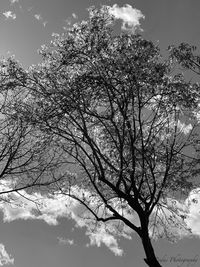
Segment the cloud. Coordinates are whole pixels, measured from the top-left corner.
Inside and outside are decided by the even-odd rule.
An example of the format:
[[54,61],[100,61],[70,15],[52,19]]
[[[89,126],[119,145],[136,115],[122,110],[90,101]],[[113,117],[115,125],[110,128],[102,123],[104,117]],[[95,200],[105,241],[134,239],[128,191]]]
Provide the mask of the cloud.
[[29,12],[32,10],[33,10],[33,6],[31,6],[26,10]]
[[72,17],[75,19],[79,18],[78,17],[75,13],[72,13]]
[[78,16],[74,13],[72,13],[72,16],[67,18],[67,19],[64,20],[64,21],[67,26],[63,26],[63,28],[66,32],[68,30],[73,23],[74,20],[78,18]]
[[40,15],[42,14],[35,14],[34,16],[36,20],[40,21],[43,25],[45,27],[48,22],[44,20],[42,16]]
[[19,3],[19,0],[10,0],[11,5],[12,4],[17,3]]
[[108,233],[103,225],[100,226],[102,227],[98,227],[98,231],[92,232],[94,231],[88,231],[87,230],[86,235],[88,235],[90,240],[90,244],[86,244],[88,245],[86,246],[95,245],[99,247],[100,247],[102,243],[108,247],[116,256],[121,256],[123,255],[123,251],[119,246],[117,240],[114,235]]
[[42,22],[43,26],[45,27],[48,22],[47,21],[43,21],[45,22]]
[[128,30],[134,33],[137,30],[143,31],[140,25],[140,20],[145,18],[145,17],[140,10],[137,9],[132,7],[131,5],[126,4],[125,6],[121,7],[120,7],[116,4],[115,4],[111,7],[109,7],[109,11],[111,15],[112,15],[117,19],[123,20],[122,21],[122,29],[124,30]]
[[[92,216],[86,209],[86,208],[77,201],[67,196],[61,194],[47,195],[42,195],[39,193],[35,193],[29,194],[22,190],[20,194],[15,192],[6,195],[6,194],[3,195],[4,197],[0,203],[0,209],[3,214],[3,218],[4,222],[9,222],[20,219],[25,220],[41,220],[45,221],[48,225],[57,225],[59,222],[59,218],[66,218],[74,220],[77,228],[86,228],[86,234],[89,238],[90,242],[90,245],[95,245],[99,246],[104,243],[109,249],[117,255],[122,255],[123,250],[119,248],[116,234],[118,233],[119,236],[123,236],[123,235],[123,231],[117,231],[117,226],[116,222],[109,226],[106,227],[108,231],[104,228],[104,224],[96,224],[96,220]],[[77,187],[72,189],[73,191],[80,195],[84,194],[84,197],[89,197],[89,193]],[[2,182],[0,186],[0,192],[5,191],[10,189],[9,183],[4,183]],[[97,205],[98,200],[91,199],[91,202],[95,205]],[[73,241],[69,239],[65,241],[72,245]],[[64,239],[60,239],[60,242],[64,243]],[[127,237],[125,233],[123,237]]]
[[11,19],[15,20],[16,18],[16,14],[11,11],[7,11],[2,14],[7,18],[5,19]]
[[[190,192],[188,196],[184,201],[180,201],[170,198],[166,199],[166,207],[159,210],[155,209],[154,213],[152,215],[151,220],[154,224],[150,229],[150,235],[155,239],[162,237],[166,237],[174,241],[186,237],[191,237],[195,236],[200,237],[200,188],[196,188]],[[156,221],[154,215],[157,211],[158,216]],[[174,212],[171,212],[167,207],[168,206]]]
[[4,222],[9,222],[20,219],[27,220],[34,219],[46,221],[45,222],[50,225],[58,225],[58,219],[62,217],[70,217],[70,211],[66,207],[66,203],[70,201],[61,197],[52,198],[47,196],[42,196],[39,194],[35,193],[31,195],[26,194],[25,192],[21,192],[22,194],[21,196],[14,193],[9,196],[13,201],[10,203],[4,202],[0,205],[0,209],[3,211],[4,217],[3,216]]
[[34,17],[38,20],[42,20],[42,16],[39,14],[35,14]]
[[[20,219],[26,220],[30,219],[34,219],[43,220],[50,225],[57,225],[59,217],[65,217],[69,216],[70,212],[66,205],[71,205],[72,209],[74,201],[64,196],[55,194],[54,196],[46,195],[42,195],[36,192],[31,194],[26,193],[24,190],[21,190],[20,193],[15,192],[4,194],[0,197],[0,209],[3,213],[3,218],[4,222],[9,222]],[[0,184],[0,192],[8,191],[12,189],[12,185],[11,182],[5,181],[2,180]]]
[[14,259],[12,258],[11,257],[7,252],[5,249],[4,245],[2,244],[0,244],[0,266],[2,266],[8,264],[12,264],[14,263]]
[[193,128],[191,123],[190,122],[187,126],[183,121],[182,123],[179,119],[178,122],[177,126],[180,132],[184,133],[186,135],[190,133]]
[[[130,240],[134,231],[123,223],[116,220],[104,223],[97,223],[95,219],[84,206],[77,201],[65,195],[57,193],[53,195],[36,193],[29,194],[22,190],[20,194],[15,192],[1,196],[0,209],[3,214],[3,218],[4,222],[9,222],[20,219],[25,220],[42,220],[50,225],[57,225],[60,218],[73,219],[75,223],[76,228],[85,228],[85,233],[89,239],[87,246],[91,246],[95,245],[99,247],[103,245],[107,246],[114,254],[120,256],[124,254],[118,243],[118,238],[123,237]],[[171,207],[171,210],[175,210],[173,220],[169,219],[172,213],[165,207],[161,212],[159,209],[159,221],[154,221],[156,223],[156,227],[150,227],[150,235],[156,237],[171,237],[175,236],[179,238],[195,235],[200,236],[200,189],[191,191],[189,195],[185,201],[178,201],[169,197],[165,202],[166,206]],[[89,192],[74,186],[71,191],[79,196],[84,196],[85,200],[90,199],[91,208],[97,207],[100,202],[97,198],[91,196]],[[123,216],[124,216],[137,226],[140,226],[139,218],[136,213],[131,210],[125,209],[123,211]],[[58,237],[59,243],[64,244],[74,245],[74,240]],[[9,183],[1,181],[0,188],[0,192],[11,189]],[[120,212],[122,203],[116,199],[114,199],[112,204]],[[99,214],[103,214],[104,210],[103,206],[99,206]],[[187,227],[192,229],[192,233],[186,230]],[[156,209],[151,218],[151,222],[153,222],[153,215],[155,214]],[[182,217],[178,215],[185,215]],[[177,207],[179,212],[176,210]]]
[[69,244],[70,246],[74,245],[74,240],[72,239],[66,239],[62,237],[58,237],[59,244],[64,245],[65,245]]
[[191,235],[191,232],[189,228],[190,228],[186,222],[185,219],[189,214],[188,213],[188,207],[185,203],[185,201],[179,201],[172,198],[168,198],[164,200],[161,200],[159,204],[155,207],[150,217],[149,233],[152,239],[156,240],[160,238],[167,238],[169,241],[174,242],[184,237]]
[[185,203],[188,207],[189,211],[188,216],[186,219],[187,226],[191,228],[193,234],[200,237],[200,188],[198,188],[196,189],[191,191],[188,197],[185,202]]

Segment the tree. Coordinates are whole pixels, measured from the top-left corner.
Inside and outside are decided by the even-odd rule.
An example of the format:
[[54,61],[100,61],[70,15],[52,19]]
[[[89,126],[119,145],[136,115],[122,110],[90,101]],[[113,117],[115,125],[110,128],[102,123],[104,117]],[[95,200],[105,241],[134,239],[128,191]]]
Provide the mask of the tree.
[[175,58],[175,62],[182,66],[185,70],[190,70],[196,74],[196,75],[200,75],[200,57],[199,55],[195,53],[197,49],[197,47],[192,45],[190,45],[187,43],[181,43],[178,47],[174,46],[173,45],[169,47],[169,50],[173,61]]
[[[176,205],[175,199],[184,198],[195,185],[195,178],[199,173],[199,139],[198,132],[199,122],[197,117],[199,98],[199,85],[186,82],[181,74],[172,75],[173,61],[164,61],[160,55],[159,48],[150,41],[145,40],[140,35],[127,32],[116,34],[113,30],[115,19],[109,12],[109,8],[104,6],[100,9],[89,8],[89,20],[76,24],[62,35],[56,35],[51,45],[42,49],[43,62],[25,71],[12,59],[6,65],[7,72],[11,75],[1,82],[2,88],[7,88],[19,96],[15,101],[11,114],[13,118],[20,118],[42,135],[48,135],[50,142],[62,152],[62,161],[64,165],[60,168],[60,172],[65,172],[65,177],[61,183],[56,183],[62,193],[74,198],[83,204],[95,218],[98,223],[106,223],[110,221],[118,221],[134,230],[141,239],[146,256],[145,261],[148,266],[153,267],[161,266],[154,252],[151,239],[154,235],[160,236],[168,233],[168,226],[188,228],[184,221],[187,215],[185,211]],[[135,225],[129,217],[135,212],[138,216],[141,225]],[[160,233],[159,228],[165,229]]]
[[[54,147],[48,147],[46,143],[50,142],[49,137],[45,134],[41,135],[29,124],[22,117],[14,115],[13,110],[19,96],[17,92],[13,92],[13,87],[16,85],[12,76],[12,70],[16,75],[14,62],[8,60],[7,62],[1,62],[1,74],[0,78],[2,86],[0,93],[0,189],[1,201],[11,202],[15,202],[11,197],[11,193],[15,192],[20,194],[24,190],[32,191],[42,187],[47,187],[61,179],[61,176],[58,177],[54,170],[55,168],[59,167],[59,159],[60,155]],[[10,64],[10,69],[6,69],[6,64]]]

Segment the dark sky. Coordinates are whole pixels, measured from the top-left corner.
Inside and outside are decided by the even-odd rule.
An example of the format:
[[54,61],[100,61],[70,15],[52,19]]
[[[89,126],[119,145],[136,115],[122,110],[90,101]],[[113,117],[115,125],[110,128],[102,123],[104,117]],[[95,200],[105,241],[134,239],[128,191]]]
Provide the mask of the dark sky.
[[[200,46],[200,0],[151,0],[119,1],[59,0],[0,0],[0,32],[1,36],[0,47],[0,56],[5,57],[15,54],[16,59],[20,61],[25,67],[36,64],[41,60],[37,53],[37,49],[43,44],[48,44],[52,38],[52,33],[63,33],[63,27],[67,27],[67,21],[75,22],[87,18],[87,8],[92,5],[99,7],[102,3],[111,6],[115,4],[121,7],[127,4],[141,11],[145,18],[140,20],[144,37],[159,43],[163,52],[171,44],[178,44],[183,41]],[[111,236],[104,236],[104,241],[98,241],[100,237],[97,236],[93,245],[87,233],[87,228],[75,219],[69,219],[62,202],[54,201],[46,206],[47,217],[37,217],[30,212],[16,207],[14,208],[0,206],[2,213],[0,224],[0,250],[3,258],[7,260],[8,266],[23,267],[105,267],[146,267],[143,261],[144,255],[140,240],[134,233],[131,240],[121,238],[117,245]],[[161,240],[153,243],[157,254],[163,261],[163,266],[170,267],[200,266],[200,219],[198,205],[191,207],[191,218],[189,222],[197,236],[196,238],[183,238],[173,245],[166,240]],[[115,256],[111,249],[117,251],[118,245],[125,253],[121,256]],[[181,262],[185,260],[196,259],[194,263]],[[28,204],[28,209],[34,209]],[[56,218],[56,212],[61,218]],[[0,267],[4,262],[0,260]],[[14,257],[14,263],[11,262]],[[102,232],[102,236],[106,233]]]

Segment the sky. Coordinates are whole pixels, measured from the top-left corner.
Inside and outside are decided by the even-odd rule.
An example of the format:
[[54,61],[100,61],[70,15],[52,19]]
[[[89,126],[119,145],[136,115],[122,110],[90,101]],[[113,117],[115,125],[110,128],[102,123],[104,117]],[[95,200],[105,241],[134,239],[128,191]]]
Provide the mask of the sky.
[[[53,199],[45,198],[39,203],[40,211],[36,209],[32,202],[28,202],[18,195],[11,195],[17,205],[0,204],[0,266],[29,267],[94,267],[106,266],[113,267],[142,267],[146,266],[143,261],[144,254],[140,239],[128,229],[122,229],[117,238],[111,231],[109,235],[105,230],[102,226],[96,232],[92,232],[89,226],[79,217],[81,208],[74,202],[67,206],[69,200],[56,195]],[[200,18],[199,14],[200,6],[200,0],[137,0],[133,1],[83,0],[0,0],[0,57],[7,57],[14,54],[24,67],[39,63],[41,59],[37,52],[43,44],[47,44],[51,41],[53,33],[62,33],[68,25],[87,18],[87,8],[92,5],[98,7],[102,4],[110,6],[110,10],[121,23],[122,30],[127,27],[140,30],[145,39],[149,39],[160,45],[161,49],[165,54],[168,46],[172,44],[178,44],[184,41],[198,46],[200,42]],[[190,203],[189,210],[190,217],[186,222],[192,229],[195,236],[188,235],[184,231],[179,234],[183,237],[177,242],[172,244],[165,239],[152,242],[156,253],[161,260],[164,267],[179,267],[200,266],[200,201],[194,204],[191,200],[194,195],[200,200],[198,192],[191,192],[184,203],[179,203],[183,208]],[[41,196],[35,195],[30,198],[40,198]],[[137,218],[133,218],[134,219],[137,225]]]

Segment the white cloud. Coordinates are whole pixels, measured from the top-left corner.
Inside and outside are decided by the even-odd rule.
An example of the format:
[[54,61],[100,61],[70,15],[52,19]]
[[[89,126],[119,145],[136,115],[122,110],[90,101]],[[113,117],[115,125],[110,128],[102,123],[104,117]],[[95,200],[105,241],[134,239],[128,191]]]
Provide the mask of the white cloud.
[[7,252],[5,249],[4,245],[2,244],[0,244],[0,266],[2,266],[8,264],[12,264],[14,263],[14,259],[12,258],[11,257]]
[[[165,208],[158,210],[159,220],[158,218],[156,222],[154,219],[155,228],[151,227],[150,231],[150,235],[156,239],[159,237],[167,237],[175,241],[184,237],[190,237],[195,236],[200,237],[200,188],[195,188],[197,189],[191,191],[187,198],[183,201],[179,201],[171,198],[167,199],[167,206],[171,207],[174,212],[172,213],[169,209]],[[151,222],[153,222],[154,212],[151,218]],[[171,218],[170,220],[170,216],[172,216]]]
[[168,198],[160,202],[159,205],[157,205],[151,215],[150,220],[149,234],[155,241],[159,238],[166,238],[172,242],[176,241],[182,238],[191,234],[189,227],[186,222],[185,219],[188,215],[188,208],[184,201],[180,202],[172,198]]
[[192,190],[189,195],[185,202],[185,204],[188,206],[189,212],[188,216],[189,215],[186,219],[187,226],[191,228],[193,234],[196,235],[200,237],[200,188],[195,189],[197,190]]
[[15,20],[16,18],[16,14],[11,11],[7,11],[2,14],[8,19],[10,18],[11,19]]
[[[126,237],[126,234],[120,231],[117,232],[117,226],[114,222],[108,229],[108,233],[103,226],[105,224],[99,224],[97,225],[95,220],[87,210],[77,201],[72,199],[67,196],[59,194],[55,194],[54,196],[47,195],[43,196],[39,193],[28,194],[24,191],[21,191],[20,195],[16,192],[5,195],[0,204],[0,209],[3,213],[3,218],[4,222],[9,222],[20,219],[27,220],[42,220],[51,225],[57,225],[59,218],[69,218],[73,219],[76,223],[76,227],[86,229],[86,234],[90,240],[90,245],[95,245],[99,246],[104,243],[109,249],[115,253],[115,255],[122,255],[122,250],[118,246],[117,237],[113,233]],[[83,193],[85,198],[89,197],[89,193],[77,187],[73,189],[75,194],[75,190],[80,197]],[[6,191],[10,188],[8,183],[2,183],[0,186],[0,191]],[[93,198],[90,202],[97,206],[97,204]],[[68,239],[69,240],[65,241],[72,245],[73,241]],[[64,242],[64,239],[60,240],[60,242]],[[8,200],[11,203],[7,203]]]
[[180,132],[184,133],[186,135],[190,133],[192,129],[193,128],[191,123],[187,125],[183,122],[182,123],[179,119],[178,122],[177,126]]
[[42,23],[44,27],[45,27],[48,22],[46,21],[45,21]]
[[[29,194],[24,191],[21,191],[20,195],[16,192],[4,195],[2,201],[0,203],[0,209],[3,213],[4,222],[9,222],[20,219],[27,220],[42,220],[51,225],[57,225],[59,222],[59,218],[74,219],[77,228],[85,228],[85,232],[89,239],[89,246],[95,245],[99,247],[103,244],[109,248],[114,254],[119,256],[123,254],[123,250],[119,247],[118,240],[119,237],[130,239],[134,231],[123,223],[118,221],[112,221],[105,223],[96,223],[95,219],[89,213],[79,202],[62,194],[46,195],[42,195],[39,193],[35,193]],[[181,223],[192,229],[193,236],[194,235],[200,236],[200,189],[195,191],[193,190],[185,201],[180,202],[174,199],[167,198],[167,205],[171,206],[175,205],[179,210],[179,214],[186,214],[187,216],[183,221],[176,211],[173,224],[170,220],[165,225],[157,224],[155,231],[155,235],[160,236],[164,236],[166,228],[173,235],[179,238],[191,235],[191,233],[185,230],[181,225]],[[140,225],[138,217],[134,212],[125,209],[122,214],[138,227]],[[84,195],[85,199],[89,199],[89,192],[74,186],[72,190],[74,194]],[[71,239],[60,238],[58,238],[60,244],[66,244],[73,245],[74,241]],[[0,192],[10,189],[9,183],[3,183],[3,180],[0,185]],[[90,198],[90,205],[96,206],[99,204],[99,200],[94,198]],[[115,199],[112,205],[120,211],[120,202]],[[165,214],[169,220],[171,214],[168,210],[164,208]],[[99,213],[102,214],[102,207],[99,207]],[[161,213],[159,213],[160,218],[164,218]],[[152,229],[150,229],[150,234],[153,235]]]
[[132,7],[131,5],[126,4],[125,6],[121,7],[120,7],[116,4],[115,4],[111,7],[109,7],[109,12],[117,19],[123,20],[122,21],[122,29],[126,30],[130,30],[134,33],[137,29],[141,31],[142,31],[141,27],[140,26],[140,19],[144,19],[145,17],[140,10],[137,9]]
[[75,19],[79,18],[78,17],[75,13],[72,13],[72,17]]
[[42,18],[41,14],[35,14],[34,17],[38,20],[42,20]]
[[[3,213],[3,218],[5,222],[10,222],[18,219],[22,219],[26,220],[31,219],[36,219],[43,220],[50,225],[54,225],[58,224],[58,218],[68,216],[70,210],[65,206],[71,202],[73,208],[73,200],[61,195],[57,195],[51,196],[47,195],[43,196],[39,193],[28,194],[23,189],[20,193],[14,192],[2,195],[0,205],[0,209]],[[0,184],[0,192],[8,191],[12,189],[12,185],[11,182],[5,181],[2,180]]]
[[117,240],[114,236],[114,235],[108,233],[103,225],[100,225],[102,226],[97,229],[99,230],[94,232],[92,231],[88,231],[87,230],[86,235],[88,235],[90,240],[90,244],[87,244],[87,246],[92,245],[96,245],[99,247],[100,247],[102,243],[106,245],[116,256],[121,256],[123,255],[123,251],[119,246]]
[[17,3],[20,1],[18,0],[10,0],[11,5],[12,4]]
[[69,244],[70,246],[74,245],[74,240],[72,239],[66,239],[62,237],[58,237],[59,244],[64,245],[65,245]]
[[42,16],[40,15],[42,14],[35,14],[34,16],[36,20],[40,21],[43,25],[45,27],[48,22],[44,20]]
[[[12,198],[12,203],[1,202],[0,208],[3,212],[4,216],[4,221],[9,222],[20,219],[26,220],[31,219],[43,220],[50,225],[58,225],[58,219],[62,217],[69,217],[70,213],[65,204],[70,201],[65,198],[61,197],[57,197],[53,198],[46,196],[42,196],[38,194],[29,195],[22,191],[22,193],[26,198],[20,196],[15,193],[9,194],[9,198]],[[27,200],[30,199],[31,201]]]
[[67,19],[64,20],[64,21],[67,26],[63,26],[63,28],[66,32],[70,27],[68,27],[72,25],[74,20],[78,18],[78,16],[74,13],[72,13],[72,16],[67,18]]

